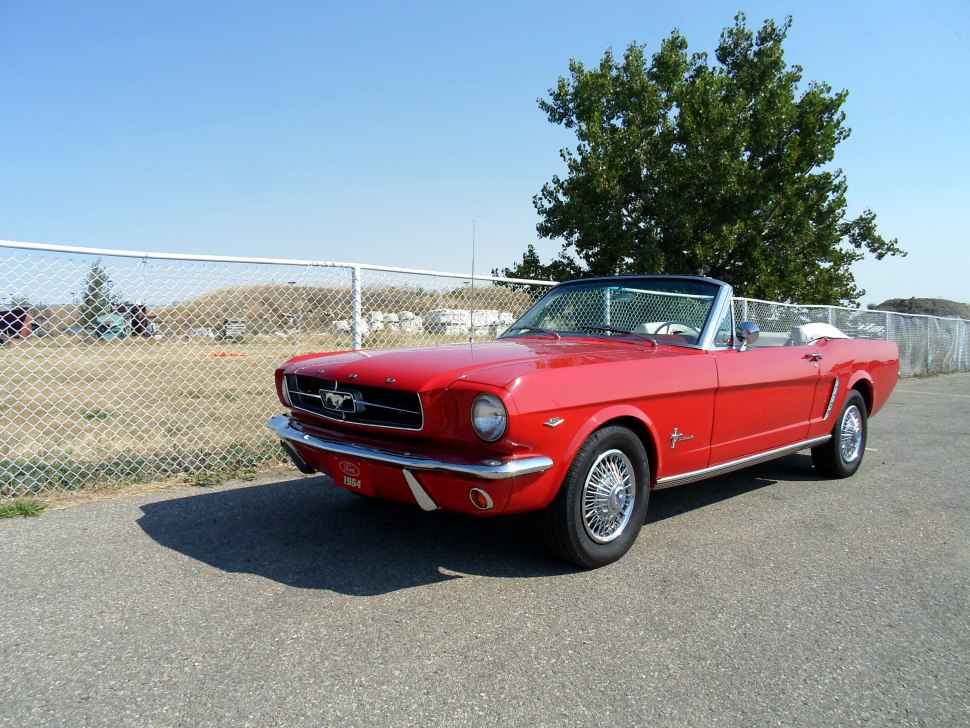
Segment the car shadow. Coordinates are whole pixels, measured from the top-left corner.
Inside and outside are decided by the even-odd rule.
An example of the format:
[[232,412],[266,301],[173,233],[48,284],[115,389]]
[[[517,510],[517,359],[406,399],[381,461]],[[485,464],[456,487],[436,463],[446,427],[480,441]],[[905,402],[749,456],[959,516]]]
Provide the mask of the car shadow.
[[545,551],[528,516],[485,519],[443,511],[427,513],[411,505],[362,498],[332,485],[328,477],[318,476],[263,485],[207,492],[146,504],[138,523],[145,533],[161,545],[228,573],[249,573],[298,588],[330,590],[350,595],[369,596],[448,580],[471,574],[498,577],[528,578],[570,573],[576,570],[555,560]]
[[[473,575],[503,578],[540,578],[579,571],[552,558],[542,545],[533,514],[488,519],[441,511],[427,513],[409,505],[362,498],[334,486],[325,475],[256,486],[204,492],[143,505],[138,524],[156,543],[227,573],[251,573],[276,582],[303,589],[326,590],[356,596],[372,596]],[[693,485],[659,491],[652,496],[647,523],[660,521],[785,480],[815,480],[812,471],[794,456]]]

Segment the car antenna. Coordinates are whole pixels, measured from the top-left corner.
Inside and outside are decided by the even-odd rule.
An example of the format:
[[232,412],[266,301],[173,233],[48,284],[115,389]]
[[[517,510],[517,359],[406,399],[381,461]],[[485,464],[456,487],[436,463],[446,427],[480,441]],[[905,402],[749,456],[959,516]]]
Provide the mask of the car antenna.
[[472,223],[471,252],[472,252],[471,261],[471,285],[469,301],[469,312],[470,316],[469,331],[469,344],[473,343],[474,337],[474,320],[475,302],[474,298],[475,276],[475,242],[476,224],[473,218]]

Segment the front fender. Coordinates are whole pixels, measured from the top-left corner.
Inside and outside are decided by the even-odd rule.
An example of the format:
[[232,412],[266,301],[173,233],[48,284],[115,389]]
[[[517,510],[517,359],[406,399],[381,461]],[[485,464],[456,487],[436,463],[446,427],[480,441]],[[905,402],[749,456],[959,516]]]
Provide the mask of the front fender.
[[569,434],[569,439],[562,445],[550,449],[562,454],[556,457],[556,465],[539,478],[520,488],[515,488],[509,502],[508,510],[512,512],[545,508],[554,500],[560,489],[567,473],[581,446],[595,431],[611,423],[619,421],[637,422],[638,437],[650,439],[643,444],[651,458],[651,481],[655,480],[658,465],[656,461],[658,449],[654,446],[657,441],[657,432],[653,422],[642,410],[627,404],[614,404],[604,407],[588,416],[584,416],[581,425]]
[[[616,404],[604,408],[586,420],[583,424],[575,433],[567,448],[564,463],[563,478],[579,449],[592,433],[614,421],[621,420],[636,420],[643,428],[651,442],[644,442],[644,448],[656,458],[658,449],[656,445],[658,438],[657,430],[652,420],[641,409],[625,404]],[[651,461],[651,477],[655,476],[659,463]]]

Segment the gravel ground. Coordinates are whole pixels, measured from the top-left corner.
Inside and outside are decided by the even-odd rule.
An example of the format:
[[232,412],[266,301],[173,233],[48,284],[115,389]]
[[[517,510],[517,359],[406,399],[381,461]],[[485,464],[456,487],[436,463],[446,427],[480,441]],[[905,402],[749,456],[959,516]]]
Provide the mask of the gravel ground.
[[0,521],[0,726],[404,725],[967,725],[970,710],[970,496],[970,374],[903,380],[884,411],[871,422],[869,448],[860,473],[842,482],[817,478],[805,453],[720,478],[654,494],[645,531],[621,562],[589,573],[551,561],[534,536],[530,518],[483,520],[361,500],[323,479],[294,477],[93,502],[27,519]]

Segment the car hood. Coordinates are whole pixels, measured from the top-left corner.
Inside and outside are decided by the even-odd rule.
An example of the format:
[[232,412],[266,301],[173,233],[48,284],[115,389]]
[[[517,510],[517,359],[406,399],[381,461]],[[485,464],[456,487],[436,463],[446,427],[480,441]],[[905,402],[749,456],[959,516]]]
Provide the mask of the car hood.
[[346,352],[301,358],[285,366],[286,371],[346,382],[353,381],[359,385],[391,387],[408,391],[428,391],[445,388],[459,379],[504,388],[520,377],[536,370],[579,366],[634,359],[676,356],[693,350],[662,345],[655,347],[647,341],[576,338],[565,338],[560,340],[510,339],[489,342],[414,348]]

